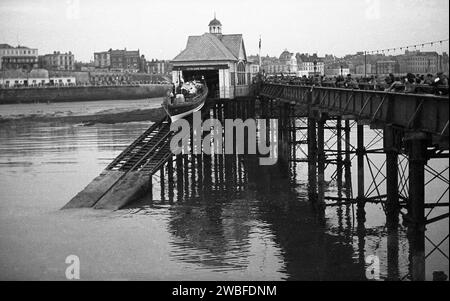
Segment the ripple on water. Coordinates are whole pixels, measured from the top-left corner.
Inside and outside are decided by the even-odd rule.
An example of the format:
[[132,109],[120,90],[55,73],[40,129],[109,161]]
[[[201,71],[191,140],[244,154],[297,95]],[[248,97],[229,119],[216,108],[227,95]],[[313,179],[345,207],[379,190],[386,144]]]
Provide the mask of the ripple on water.
[[[188,195],[185,197],[186,187],[179,193],[174,182],[173,197],[169,200],[167,180],[165,184],[165,192],[161,193],[159,179],[155,178],[152,198],[148,196],[123,210],[113,212],[89,209],[61,211],[59,209],[103,170],[107,164],[148,127],[148,122],[110,125],[74,126],[69,124],[0,126],[0,235],[2,239],[0,246],[0,275],[8,279],[61,279],[64,275],[64,259],[67,254],[77,253],[85,264],[84,274],[90,279],[125,279],[190,280],[230,279],[245,280],[364,280],[365,264],[360,258],[372,254],[380,255],[382,277],[387,278],[387,244],[388,234],[384,226],[384,216],[380,206],[366,206],[368,220],[362,233],[353,217],[355,208],[343,206],[327,208],[325,224],[319,223],[309,202],[305,178],[298,176],[298,182],[293,182],[282,175],[278,167],[264,168],[253,165],[251,158],[242,159],[240,165],[225,161],[223,174],[209,177],[210,185],[198,186],[190,173]],[[398,271],[403,276],[408,270],[408,242],[404,228],[398,230]],[[236,174],[237,166],[243,166],[247,172],[242,184]],[[337,186],[332,181],[327,187],[327,194],[337,194]],[[304,174],[304,168],[299,164],[296,168],[297,174]]]

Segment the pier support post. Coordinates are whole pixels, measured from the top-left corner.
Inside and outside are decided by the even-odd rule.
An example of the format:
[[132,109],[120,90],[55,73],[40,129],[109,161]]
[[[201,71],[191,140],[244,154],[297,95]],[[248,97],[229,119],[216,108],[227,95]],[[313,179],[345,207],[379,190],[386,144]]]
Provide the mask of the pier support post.
[[148,194],[151,201],[153,201],[154,200],[153,195],[153,176],[151,176],[149,177],[148,190]]
[[290,142],[289,128],[290,124],[290,105],[287,103],[285,103],[284,106],[284,128],[282,129],[284,132],[284,153],[286,160],[286,162],[289,162],[290,156],[290,148],[289,150]]
[[269,108],[270,111],[269,116],[272,117],[273,115],[273,108],[274,110],[273,106],[274,100],[272,99],[270,99],[270,110]]
[[165,170],[163,165],[160,169],[160,186],[161,202],[164,202],[165,200]]
[[342,194],[342,165],[342,126],[341,128],[342,122],[341,117],[337,117],[337,123],[336,121],[337,131],[336,135],[337,153],[337,164],[336,177],[338,192],[339,203],[341,202]]
[[397,228],[397,225],[399,221],[399,209],[398,178],[398,157],[399,149],[397,143],[395,134],[395,130],[390,126],[384,129],[384,150],[386,154],[386,186],[387,200],[386,204],[387,214],[387,218],[386,220],[388,227],[393,227]]
[[256,118],[256,99],[254,98],[252,98],[250,105],[250,113],[253,118]]
[[218,119],[218,107],[220,105],[216,102],[213,107],[213,119]]
[[183,163],[184,181],[185,197],[186,201],[189,197],[190,190],[189,183],[189,159],[188,154],[184,154],[183,157]]
[[168,183],[173,183],[173,156],[170,156],[167,163],[168,177]]
[[417,281],[425,281],[425,225],[426,223],[424,202],[425,194],[425,167],[427,160],[426,152],[427,150],[427,142],[425,134],[413,134],[414,136],[407,139],[407,147],[409,158],[409,199],[408,214],[411,220],[408,229],[408,235],[411,242],[411,261],[412,270],[411,272],[412,280]]
[[177,200],[180,201],[184,198],[182,197],[183,193],[183,161],[182,156],[181,154],[176,156],[176,166],[177,172],[176,170],[177,184]]
[[318,203],[319,215],[325,208],[325,168],[325,153],[324,148],[325,144],[324,135],[324,127],[326,119],[326,115],[322,115],[318,121],[317,132],[317,138],[318,152],[317,157],[318,161],[317,165],[318,179]]
[[359,262],[362,268],[365,268],[365,241],[366,235],[365,220],[365,200],[364,165],[365,148],[364,143],[364,124],[357,124],[357,147],[356,151],[357,159],[357,221],[358,248]]
[[288,118],[289,114],[289,106],[282,102],[279,106],[279,119],[278,117],[279,123],[278,143],[279,157],[281,162],[288,164],[289,160],[289,122]]
[[167,164],[168,176],[168,197],[169,203],[171,203],[173,202],[174,192],[174,177],[173,160],[173,156],[170,156],[170,157]]
[[217,116],[218,115],[217,117],[222,123],[224,119],[224,112],[223,103],[219,103],[218,106],[218,112]]
[[364,210],[365,202],[364,167],[365,146],[364,148],[364,125],[358,123],[357,128],[357,177],[358,181],[357,192],[357,216],[358,222],[365,223],[365,208]]
[[212,186],[212,156],[211,154],[209,155],[204,155],[203,158],[203,181],[202,190],[204,194],[204,198],[205,197],[210,193]]
[[343,211],[341,206],[343,195],[343,184],[342,180],[343,171],[342,148],[342,119],[339,115],[336,119],[336,143],[337,147],[336,168],[336,173],[337,195],[338,199],[337,202],[338,206],[337,211],[339,231],[341,232],[343,229]]
[[309,198],[310,202],[315,203],[317,202],[317,148],[316,125],[316,120],[311,112],[308,118],[308,188]]
[[351,150],[350,135],[351,130],[350,126],[350,122],[347,118],[344,123],[344,129],[345,151],[344,165],[345,171],[345,185],[347,192],[347,196],[351,195],[350,194],[351,186],[351,159],[350,154]]
[[391,126],[385,127],[383,136],[384,140],[384,150],[386,154],[386,191],[387,195],[386,206],[387,243],[387,264],[388,280],[398,280],[399,276],[399,265],[398,261],[399,247],[398,228],[400,207],[398,189],[398,157],[400,146],[396,138],[395,131]]

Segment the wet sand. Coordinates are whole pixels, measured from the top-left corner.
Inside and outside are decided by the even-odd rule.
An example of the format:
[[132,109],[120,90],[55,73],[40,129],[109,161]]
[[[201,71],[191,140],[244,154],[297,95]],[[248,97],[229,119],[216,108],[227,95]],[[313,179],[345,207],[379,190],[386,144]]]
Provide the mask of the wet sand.
[[70,123],[90,125],[98,123],[110,124],[130,122],[148,121],[155,122],[161,119],[166,114],[161,106],[162,98],[154,98],[152,99],[113,101],[82,102],[78,102],[67,104],[54,103],[48,104],[27,104],[5,105],[0,105],[0,124],[41,123]]

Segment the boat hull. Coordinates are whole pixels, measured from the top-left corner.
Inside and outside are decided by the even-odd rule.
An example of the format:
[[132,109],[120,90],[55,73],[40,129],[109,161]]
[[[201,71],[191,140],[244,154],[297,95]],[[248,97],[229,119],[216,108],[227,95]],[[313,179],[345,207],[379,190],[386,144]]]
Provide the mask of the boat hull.
[[163,103],[163,107],[170,118],[172,122],[174,122],[192,114],[193,113],[201,110],[205,104],[208,93],[208,89],[205,84],[203,92],[195,97],[190,101],[179,104],[170,104],[169,98]]
[[174,113],[169,114],[171,121],[174,122],[183,118],[189,115],[202,109],[204,105],[204,102],[202,102],[198,104],[199,105],[189,110],[178,114],[174,114]]

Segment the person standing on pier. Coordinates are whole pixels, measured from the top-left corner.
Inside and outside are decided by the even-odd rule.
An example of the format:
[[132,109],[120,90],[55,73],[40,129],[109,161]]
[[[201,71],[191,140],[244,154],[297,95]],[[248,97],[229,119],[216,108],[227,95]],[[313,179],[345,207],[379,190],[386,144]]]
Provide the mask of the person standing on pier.
[[407,93],[415,93],[416,89],[416,79],[413,73],[408,73],[405,80],[405,88],[404,92]]
[[443,72],[439,72],[438,74],[437,72],[437,76],[433,84],[435,86],[448,86],[448,80],[444,74]]

